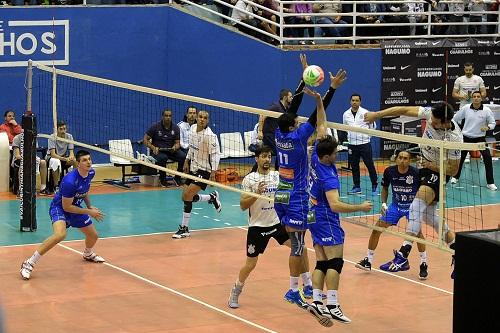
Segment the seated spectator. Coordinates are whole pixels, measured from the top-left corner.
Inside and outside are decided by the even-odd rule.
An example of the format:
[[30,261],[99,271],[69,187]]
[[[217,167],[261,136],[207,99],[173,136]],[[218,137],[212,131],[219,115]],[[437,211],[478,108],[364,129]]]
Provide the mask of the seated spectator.
[[[384,15],[379,15],[378,13],[388,12],[384,3],[378,3],[372,2],[372,3],[361,5],[359,7],[359,11],[366,14],[357,17],[357,23],[362,24],[377,24],[384,23]],[[359,27],[359,36],[385,36],[386,29],[382,27],[366,26],[368,27]],[[367,40],[368,43],[376,43],[379,41],[373,40]]]
[[[347,24],[342,19],[341,12],[342,14],[342,5],[339,3],[332,3],[330,4],[323,3],[319,4],[313,4],[313,12],[318,13],[323,13],[328,14],[322,17],[316,17],[316,24]],[[348,29],[345,27],[321,27],[322,32],[325,37],[346,37],[348,33]],[[344,43],[344,41],[339,41],[336,43]]]
[[[74,154],[74,144],[52,139],[48,139],[48,150],[46,159],[48,164],[48,169],[51,174],[54,188],[54,192],[57,192],[63,170],[67,170],[71,167],[76,167],[77,163]],[[57,124],[57,137],[69,140],[74,140],[71,134],[67,132],[66,122],[60,121]]]
[[[237,2],[237,0],[221,0],[225,2],[224,4],[218,3],[219,2],[214,2],[214,3],[217,8],[219,12],[225,16],[231,17],[232,8],[225,4],[231,4],[229,5],[235,6]],[[226,18],[222,18],[222,22],[225,24],[229,22]]]
[[189,138],[191,126],[196,123],[197,117],[197,109],[193,106],[189,106],[184,117],[182,121],[177,124],[180,130],[180,142],[181,150],[187,154],[189,147]]
[[9,143],[11,145],[14,138],[14,137],[22,132],[22,128],[21,127],[16,121],[15,116],[15,112],[12,110],[7,110],[4,114],[4,123],[0,125],[0,132],[6,132],[8,137]]
[[464,14],[465,6],[464,2],[457,3],[449,3],[448,6],[450,14],[448,17],[449,27],[447,33],[449,35],[464,35],[468,28],[464,25],[456,25],[453,23],[464,23]]
[[[392,36],[405,36],[410,34],[410,30],[408,26],[394,26],[392,27],[388,27],[387,30],[388,34]],[[408,15],[384,15],[384,19],[386,23],[395,23],[393,24],[409,23]],[[396,13],[407,12],[409,8],[405,4],[401,3],[394,3],[392,4],[387,4],[386,8],[388,12]]]
[[[434,12],[448,12],[448,5],[443,2],[439,2],[433,1],[429,4],[431,5],[431,10]],[[446,25],[441,25],[437,26],[437,25],[432,27],[432,35],[445,35],[448,28]],[[444,14],[435,14],[437,15],[432,15],[432,22],[435,23],[444,23],[448,22],[448,15]]]
[[[294,12],[298,14],[308,14],[313,13],[313,8],[311,3],[297,3],[292,6]],[[314,38],[314,28],[312,25],[311,27],[303,28],[301,27],[293,28],[293,37],[304,37],[305,30],[307,30],[309,37]],[[290,24],[312,24],[312,19],[310,15],[301,16],[294,16],[290,18]],[[307,42],[301,39],[299,42],[300,45],[305,45]],[[314,45],[315,41],[311,40],[313,41],[309,41],[310,44]]]
[[231,14],[232,21],[232,25],[234,26],[244,33],[248,34],[248,35],[256,37],[257,35],[257,31],[239,23],[243,23],[255,28],[259,27],[258,26],[258,20],[250,14],[254,14],[254,9],[252,5],[243,1],[244,0],[238,0]]
[[499,33],[498,27],[499,17],[499,3],[500,1],[496,0],[497,1],[491,1],[493,2],[488,5],[488,11],[492,12],[494,13],[488,13],[487,16],[487,22],[494,22],[497,24],[487,25],[487,34],[494,34]]
[[[265,18],[276,23],[277,19],[276,15],[269,11],[256,7],[257,11],[257,15]],[[260,20],[260,27],[270,34],[277,35],[277,26],[262,20]],[[278,11],[273,0],[256,0],[258,4],[271,10]],[[269,38],[267,38],[266,41],[269,41]]]
[[[186,157],[186,153],[181,149],[180,142],[180,130],[178,126],[172,122],[172,112],[169,110],[164,110],[162,114],[162,120],[152,125],[147,131],[144,136],[144,144],[151,150],[152,154],[156,161],[156,165],[166,167],[168,160],[176,161],[178,163],[177,172],[183,172],[183,167]],[[168,186],[166,179],[166,171],[160,171],[160,184],[165,187]],[[181,176],[175,176],[174,180],[178,186],[181,184]]]
[[[486,27],[481,22],[486,22],[486,14],[480,13],[488,10],[489,4],[493,1],[487,0],[471,0],[468,5],[470,13],[469,18],[469,22],[474,23],[469,25],[468,30],[469,34],[482,34],[486,32]],[[482,24],[476,24],[480,22]]]
[[[40,157],[36,156],[36,174],[40,176],[40,194],[45,195],[49,195],[51,194],[47,186],[47,164],[45,160],[41,160]],[[12,166],[15,170],[19,171],[22,157],[20,148],[22,143],[24,139],[24,133],[21,133],[15,136],[13,140],[12,147],[13,153]],[[14,183],[13,188],[13,192],[18,195],[19,185],[19,176],[17,173],[17,179]]]

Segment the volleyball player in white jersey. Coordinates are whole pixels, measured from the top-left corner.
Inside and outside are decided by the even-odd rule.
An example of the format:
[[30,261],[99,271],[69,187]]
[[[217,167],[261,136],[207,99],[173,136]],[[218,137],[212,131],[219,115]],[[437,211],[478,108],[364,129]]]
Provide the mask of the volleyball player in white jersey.
[[[257,264],[258,256],[264,253],[270,239],[273,238],[281,245],[290,246],[289,236],[284,226],[280,222],[278,217],[275,211],[273,202],[257,198],[247,194],[242,194],[240,200],[240,207],[243,211],[248,209],[248,222],[249,226],[247,236],[246,253],[247,257],[245,265],[240,270],[238,279],[231,290],[228,302],[228,306],[232,308],[238,308],[239,304],[238,299],[246,280]],[[258,146],[255,154],[255,158],[257,166],[257,170],[248,174],[243,180],[242,187],[244,191],[256,193],[267,196],[274,196],[279,182],[279,172],[271,170],[272,148],[267,146]],[[307,251],[303,251],[303,256],[305,263],[306,272],[301,274],[304,284],[304,288],[308,288],[312,290],[312,283],[308,269]]]
[[[410,206],[409,217],[406,233],[413,236],[417,236],[421,230],[421,223],[424,222],[432,226],[438,234],[439,220],[437,212],[437,202],[439,198],[439,148],[434,146],[421,146],[423,158],[419,169],[420,186],[414,199]],[[459,126],[453,119],[454,113],[453,108],[450,104],[442,102],[437,104],[432,107],[404,106],[393,107],[377,112],[370,112],[365,115],[365,121],[371,122],[384,117],[390,117],[403,115],[427,120],[427,124],[423,134],[424,138],[442,141],[447,141],[459,143],[463,142],[463,136]],[[389,265],[387,270],[394,272],[404,270],[408,263],[408,256],[412,247],[412,241],[405,240],[399,251],[394,251],[395,257]],[[445,156],[445,167],[446,181],[458,172],[461,150],[447,150]],[[445,221],[443,235],[447,244],[452,248],[455,239],[455,235]]]
[[[208,126],[209,115],[207,111],[199,111],[197,119],[197,123],[191,126],[189,138],[189,148],[183,168],[184,172],[202,179],[209,180],[211,176],[218,168],[220,158],[219,151],[220,153],[219,143],[216,136]],[[218,192],[214,191],[209,194],[197,194],[202,190],[206,190],[207,184],[202,182],[194,181],[188,178],[185,183],[187,186],[184,190],[182,196],[184,203],[183,215],[181,223],[178,230],[172,237],[178,239],[184,238],[190,236],[188,227],[190,220],[193,202],[205,201],[214,206],[218,213],[222,210]]]

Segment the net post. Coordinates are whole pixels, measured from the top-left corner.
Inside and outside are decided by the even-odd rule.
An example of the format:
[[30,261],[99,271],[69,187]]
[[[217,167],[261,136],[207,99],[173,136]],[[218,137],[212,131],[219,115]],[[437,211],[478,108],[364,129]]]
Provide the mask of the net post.
[[57,74],[56,69],[53,65],[52,70],[53,68],[52,75],[52,106],[53,126],[53,133],[55,137],[57,133]]
[[438,204],[439,212],[439,217],[438,240],[438,248],[444,248],[443,239],[443,233],[445,217],[445,193],[446,175],[445,150],[444,146],[440,143],[439,158],[439,200]]
[[26,111],[22,118],[23,138],[20,145],[21,161],[19,173],[20,213],[20,232],[37,230],[36,211],[36,141],[37,133],[36,118],[33,114],[31,109],[32,103],[32,60],[28,61],[26,88],[27,86],[27,100]]

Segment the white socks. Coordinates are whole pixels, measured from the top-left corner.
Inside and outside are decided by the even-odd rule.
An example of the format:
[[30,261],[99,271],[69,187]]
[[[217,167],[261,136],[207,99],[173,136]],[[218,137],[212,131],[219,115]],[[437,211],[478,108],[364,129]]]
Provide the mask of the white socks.
[[191,215],[191,213],[189,213],[183,212],[183,215],[181,224],[182,226],[186,226],[186,228],[189,224],[190,219]]
[[299,277],[296,277],[290,276],[290,289],[295,292],[299,290]]
[[338,304],[337,293],[339,291],[335,290],[327,290],[327,305],[336,305]]
[[33,265],[34,265],[38,262],[41,257],[41,256],[38,251],[33,252],[35,253],[27,260]]
[[372,263],[373,261],[373,259],[375,251],[373,250],[368,249],[367,252],[367,257],[369,262]]
[[300,275],[302,279],[304,286],[312,286],[312,283],[311,276],[310,272],[305,272]]

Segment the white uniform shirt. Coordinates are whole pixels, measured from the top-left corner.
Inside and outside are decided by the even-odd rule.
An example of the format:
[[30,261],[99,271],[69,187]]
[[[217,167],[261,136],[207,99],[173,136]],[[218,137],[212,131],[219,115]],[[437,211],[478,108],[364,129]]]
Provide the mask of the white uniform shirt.
[[[369,129],[375,129],[377,124],[369,124],[364,121],[364,115],[369,111],[361,107],[360,106],[358,110],[354,116],[350,108],[344,112],[343,117],[343,124],[350,126]],[[350,145],[360,145],[365,144],[370,142],[370,136],[366,134],[348,131],[348,141]]]
[[203,170],[209,172],[216,171],[218,168],[220,157],[220,146],[217,137],[208,126],[203,130],[197,133],[197,123],[191,126],[189,138],[189,150],[186,158],[191,161],[190,166],[190,170],[194,173],[198,170]]
[[177,124],[180,130],[180,145],[182,149],[188,149],[189,147],[189,136],[191,125],[187,122],[182,121]]
[[464,126],[462,130],[462,134],[467,137],[472,138],[485,137],[486,133],[480,130],[481,126],[482,127],[488,126],[489,130],[493,130],[495,128],[496,124],[493,114],[489,107],[486,105],[482,104],[480,109],[476,109],[472,108],[472,104],[467,104],[459,110],[454,116],[453,120],[458,123],[465,119]]
[[[427,121],[425,129],[422,136],[424,138],[442,141],[458,142],[463,143],[463,136],[459,126],[456,122],[452,120],[454,126],[454,130],[438,130],[434,129],[431,123],[431,118],[432,114],[431,107],[419,107],[418,117]],[[439,161],[439,147],[420,145],[423,157],[428,161],[438,163]],[[461,158],[461,151],[453,149],[454,150],[447,150],[447,154],[445,154],[445,158],[452,160],[457,160]]]
[[466,100],[460,100],[460,109],[467,104],[471,103],[471,96],[474,91],[480,91],[486,87],[483,80],[480,76],[472,75],[470,79],[464,75],[457,78],[454,83],[454,89],[457,89],[461,95],[467,95],[470,97]]
[[[250,206],[249,210],[248,223],[250,227],[254,226],[263,227],[269,227],[280,223],[279,219],[275,211],[273,202],[262,199],[258,199]],[[269,174],[265,175],[255,172],[250,173],[243,179],[242,188],[244,191],[256,193],[260,182],[266,182],[266,191],[261,195],[272,197],[276,191],[279,181],[279,171],[270,171]]]

